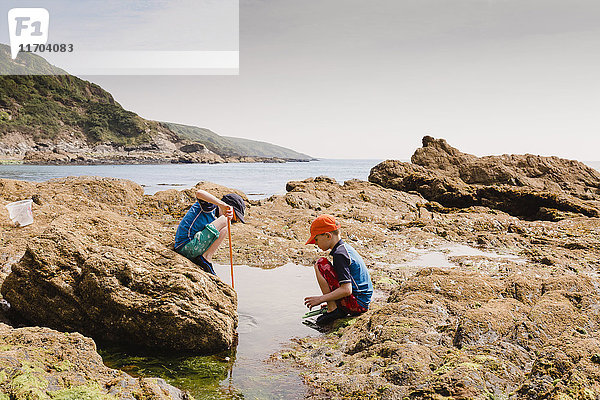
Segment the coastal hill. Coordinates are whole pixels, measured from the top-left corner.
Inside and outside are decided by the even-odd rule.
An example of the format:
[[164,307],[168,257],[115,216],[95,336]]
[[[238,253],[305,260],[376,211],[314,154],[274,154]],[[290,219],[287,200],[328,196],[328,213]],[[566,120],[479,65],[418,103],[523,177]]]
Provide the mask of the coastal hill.
[[[14,62],[10,56],[10,47],[0,44],[0,71],[16,75],[0,75],[0,160],[19,162],[48,164],[143,163],[175,163],[249,161],[264,161],[268,159],[308,161],[311,157],[292,150],[262,142],[220,136],[207,129],[147,120],[130,111],[126,110],[106,91],[96,84],[69,75],[46,62],[43,58],[32,54],[20,54]],[[50,75],[34,75],[44,73]]]
[[203,143],[209,150],[222,156],[236,156],[243,155],[259,157],[276,157],[286,159],[292,159],[307,160],[312,158],[308,155],[300,153],[290,149],[264,142],[232,137],[221,136],[208,129],[173,123],[162,122],[162,124],[175,133],[182,139]]
[[32,53],[20,52],[19,53],[15,60],[12,60],[10,47],[4,44],[0,44],[0,72],[4,75],[66,75],[67,72],[55,66],[48,63],[44,58]]

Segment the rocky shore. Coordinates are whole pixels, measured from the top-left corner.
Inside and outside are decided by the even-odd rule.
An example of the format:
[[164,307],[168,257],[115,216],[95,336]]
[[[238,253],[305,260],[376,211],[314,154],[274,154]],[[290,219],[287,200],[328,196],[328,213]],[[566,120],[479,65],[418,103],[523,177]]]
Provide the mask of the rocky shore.
[[[462,153],[441,140],[426,137],[410,163],[387,161],[374,168],[368,182],[354,180],[340,184],[325,176],[287,183],[287,194],[247,203],[247,223],[232,230],[235,263],[259,267],[276,267],[289,262],[309,266],[321,253],[304,243],[311,220],[320,213],[334,214],[342,223],[342,236],[360,252],[369,266],[378,295],[371,309],[362,316],[342,321],[327,334],[313,338],[296,338],[289,348],[272,357],[272,362],[291,363],[301,369],[313,399],[345,398],[420,399],[597,399],[600,395],[600,173],[577,162],[553,157],[523,156],[477,157]],[[183,350],[215,351],[233,344],[237,322],[235,292],[218,279],[207,275],[171,250],[174,228],[193,200],[193,190],[168,190],[148,196],[133,182],[103,178],[88,177],[59,179],[41,183],[0,180],[0,205],[33,196],[35,224],[22,228],[12,228],[2,208],[0,248],[2,294],[11,304],[11,321],[29,325],[40,325],[114,342],[136,341],[149,347],[166,348],[177,340]],[[220,195],[233,190],[202,181],[198,186]],[[221,249],[216,256],[217,262],[228,263],[228,251]],[[198,341],[199,332],[206,337],[206,328],[215,333],[209,342]]]
[[[458,399],[596,399],[600,397],[600,221],[597,217],[600,174],[578,162],[530,156],[505,156],[498,159],[467,157],[441,140],[424,138],[424,146],[415,153],[412,164],[388,160],[372,170],[370,180],[423,195],[419,211],[403,215],[407,220],[392,225],[384,218],[375,218],[385,235],[382,244],[374,241],[362,247],[363,236],[354,241],[372,265],[376,287],[384,293],[382,301],[361,317],[344,321],[332,333],[320,338],[297,339],[294,346],[273,358],[293,362],[305,370],[305,379],[314,390],[309,398]],[[427,259],[414,261],[414,254],[433,253],[447,254],[448,265],[430,266]],[[464,172],[478,170],[492,177],[499,169],[504,173],[501,180],[468,179]],[[457,244],[479,249],[475,254],[452,255]],[[381,252],[394,255],[391,265],[373,258]],[[371,215],[388,215],[393,211],[387,205]],[[544,172],[523,178],[524,170]],[[492,189],[496,195],[493,201],[487,196]]]
[[300,159],[273,157],[235,156],[223,156],[210,151],[203,143],[182,141],[175,143],[166,139],[162,140],[155,139],[155,143],[141,146],[116,146],[105,144],[91,146],[84,141],[75,140],[71,138],[64,141],[35,142],[30,138],[18,133],[4,135],[0,147],[0,164],[14,163],[37,165],[93,165],[106,164],[110,165],[127,164],[179,164],[202,163],[209,164],[251,162],[277,163],[292,162],[307,162],[311,159]]
[[192,397],[158,378],[133,378],[121,371],[110,369],[104,365],[93,341],[77,333],[61,333],[47,328],[31,327],[15,329],[0,323],[0,399],[29,399],[42,400],[49,399],[80,399],[109,400],[113,399],[150,400],[192,400]]

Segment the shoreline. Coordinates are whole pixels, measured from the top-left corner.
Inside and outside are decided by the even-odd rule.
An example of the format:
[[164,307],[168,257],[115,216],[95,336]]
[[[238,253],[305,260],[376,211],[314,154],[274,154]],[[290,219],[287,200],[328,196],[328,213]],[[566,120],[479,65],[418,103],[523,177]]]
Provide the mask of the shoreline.
[[234,157],[226,157],[221,160],[211,160],[196,162],[191,162],[188,160],[170,159],[156,160],[152,161],[143,158],[122,160],[102,160],[96,159],[78,158],[60,161],[37,162],[16,158],[10,158],[0,159],[0,165],[28,165],[41,166],[54,165],[58,166],[77,165],[158,165],[181,164],[215,164],[238,163],[298,163],[318,161],[318,158],[304,159],[283,158],[275,157],[236,156]]
[[[366,260],[376,291],[382,294],[364,315],[343,320],[324,336],[293,339],[289,347],[272,356],[270,361],[299,368],[309,389],[308,399],[383,397],[388,399],[452,397],[456,398],[523,397],[546,393],[572,400],[600,392],[600,174],[582,164],[556,158],[517,156],[479,159],[449,147],[445,141],[426,137],[416,159],[421,165],[388,160],[371,169],[370,181],[350,180],[343,184],[324,176],[286,183],[286,193],[251,202],[244,193],[237,191],[247,202],[247,222],[232,229],[234,263],[272,269],[284,264],[311,265],[324,253],[304,244],[309,226],[316,215],[328,213],[342,223],[342,237]],[[131,293],[149,293],[145,285],[173,278],[178,284],[160,283],[161,291],[189,288],[202,279],[220,296],[228,292],[233,304],[235,295],[222,280],[197,274],[195,267],[171,250],[174,230],[194,199],[194,189],[160,191],[146,196],[142,187],[132,182],[107,178],[82,177],[57,179],[40,183],[0,180],[0,196],[5,203],[36,194],[33,225],[18,230],[3,223],[3,273],[10,274],[2,289],[16,298],[15,309],[31,312],[28,298],[20,303],[19,296],[41,297],[40,304],[65,300],[66,323],[81,310],[80,302],[88,297],[76,297],[78,307],[69,307],[73,294],[84,293],[76,286],[84,281],[70,277],[84,272],[95,277],[85,282],[99,282],[109,277],[101,291],[118,290],[98,298],[108,302],[99,314],[81,316],[76,321],[91,319],[83,327],[100,327],[87,333],[93,337],[105,337],[97,318],[109,316],[112,303]],[[219,196],[236,190],[202,181],[196,186]],[[230,257],[227,249],[219,248],[213,262],[226,265]],[[34,307],[35,321],[54,316]],[[167,311],[189,303],[178,298]],[[49,275],[53,286],[61,290],[48,290]],[[526,159],[528,169],[520,169]],[[116,340],[129,340],[130,334]]]
[[21,180],[45,180],[77,175],[114,177],[131,180],[143,186],[146,194],[152,194],[162,190],[188,188],[194,186],[200,179],[239,189],[247,194],[250,199],[255,200],[266,198],[272,195],[285,193],[285,186],[288,181],[297,180],[319,175],[324,171],[330,171],[336,179],[342,181],[354,178],[367,179],[370,169],[381,160],[342,160],[320,159],[316,161],[295,163],[238,163],[216,164],[174,164],[152,165],[107,165],[49,166],[15,165],[0,166],[0,177]]

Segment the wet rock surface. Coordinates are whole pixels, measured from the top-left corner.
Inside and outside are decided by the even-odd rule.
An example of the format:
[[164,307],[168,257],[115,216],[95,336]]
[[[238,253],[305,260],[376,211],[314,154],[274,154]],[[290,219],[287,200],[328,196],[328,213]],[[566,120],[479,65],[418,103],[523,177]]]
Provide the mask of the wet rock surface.
[[[248,202],[246,224],[233,224],[234,263],[271,268],[290,262],[309,266],[323,253],[305,244],[311,220],[322,212],[334,215],[342,223],[342,236],[362,255],[370,269],[377,294],[370,310],[361,316],[341,321],[321,337],[296,339],[292,347],[273,357],[274,362],[291,362],[301,369],[314,399],[328,398],[439,399],[443,398],[594,399],[600,395],[600,219],[581,212],[549,207],[542,211],[559,217],[539,219],[518,217],[500,209],[477,205],[458,207],[430,200],[426,191],[404,192],[363,181],[336,182],[326,176],[288,183],[286,195]],[[168,260],[176,225],[193,201],[193,190],[169,190],[146,197],[138,186],[126,181],[91,178],[68,179],[60,182],[32,183],[0,180],[0,198],[6,203],[36,194],[33,225],[17,229],[2,221],[2,271],[4,276],[19,271],[27,258],[46,260],[53,256],[29,251],[46,236],[54,243],[72,230],[86,233],[85,242],[106,246],[112,224],[122,243],[136,243],[138,232],[147,232],[160,249],[145,253],[158,268],[157,258]],[[90,259],[88,274],[100,269],[120,271],[119,259],[129,260],[135,246],[109,242],[118,258],[114,262],[96,263],[105,253],[96,251]],[[432,174],[471,193],[471,183],[413,164],[402,164],[403,169]],[[564,191],[559,195],[594,210],[595,201],[575,196],[577,191]],[[197,185],[220,196],[233,190],[205,182]],[[229,255],[226,245],[216,253],[216,263],[227,264]],[[129,237],[121,225],[104,215],[125,219],[133,232]],[[54,271],[70,271],[78,258],[73,254],[67,266],[52,267]],[[431,185],[429,189],[443,196],[449,187]],[[74,254],[79,247],[75,239],[69,251]],[[175,255],[178,263],[196,268]]]
[[[386,212],[382,209],[371,212],[381,217],[386,234],[380,246],[362,246],[359,251],[368,261],[376,288],[384,292],[365,315],[336,323],[325,337],[297,339],[292,347],[273,358],[290,360],[305,371],[305,380],[312,388],[311,398],[440,399],[444,398],[595,399],[600,395],[600,340],[598,312],[600,301],[600,220],[578,212],[565,213],[554,221],[526,220],[497,209],[466,204],[462,207],[449,207],[423,199],[399,224],[384,223]],[[433,193],[443,196],[453,196],[452,187],[471,193],[472,188],[459,178],[413,164],[392,162],[402,170],[435,177],[437,184],[418,192],[427,198]],[[391,264],[382,263],[372,256],[382,248],[391,248],[404,243],[403,249],[397,247]],[[585,201],[565,192],[571,201]]]
[[600,341],[599,328],[600,280],[597,274],[589,270],[576,272],[561,268],[543,266],[532,262],[522,263],[492,261],[473,263],[466,257],[461,260],[461,266],[445,268],[425,267],[412,272],[407,268],[399,267],[394,271],[387,271],[396,283],[383,303],[375,303],[370,311],[360,317],[346,320],[334,326],[332,331],[323,338],[298,339],[290,352],[285,355],[306,370],[305,379],[314,388],[310,398],[382,398],[386,399],[493,398],[537,399],[542,398],[593,399],[600,395]]
[[8,399],[75,399],[170,400],[192,400],[191,396],[168,384],[161,378],[133,378],[123,372],[111,369],[105,366],[96,351],[96,347],[93,341],[77,333],[62,333],[46,328],[35,327],[15,329],[0,323],[0,397]]

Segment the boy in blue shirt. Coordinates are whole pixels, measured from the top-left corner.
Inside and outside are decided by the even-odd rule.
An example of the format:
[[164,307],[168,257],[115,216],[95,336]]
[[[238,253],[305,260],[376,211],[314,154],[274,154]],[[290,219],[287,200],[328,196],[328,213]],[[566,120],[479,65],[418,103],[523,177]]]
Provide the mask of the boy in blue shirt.
[[198,265],[205,271],[216,275],[211,262],[213,255],[226,236],[227,230],[227,219],[244,223],[244,216],[245,204],[241,196],[233,193],[223,196],[221,200],[203,190],[197,190],[195,196],[199,200],[193,204],[179,224],[175,237],[175,250]]
[[323,303],[327,302],[327,312],[316,319],[318,325],[326,325],[349,314],[356,315],[367,311],[372,297],[373,289],[369,273],[363,260],[353,247],[341,240],[339,230],[340,226],[333,216],[325,214],[316,218],[311,225],[310,231],[311,235],[306,244],[316,244],[322,251],[329,250],[333,260],[333,265],[324,257],[319,258],[315,264],[315,270],[317,281],[323,294],[319,296],[309,296],[304,299],[306,306],[310,309]]

